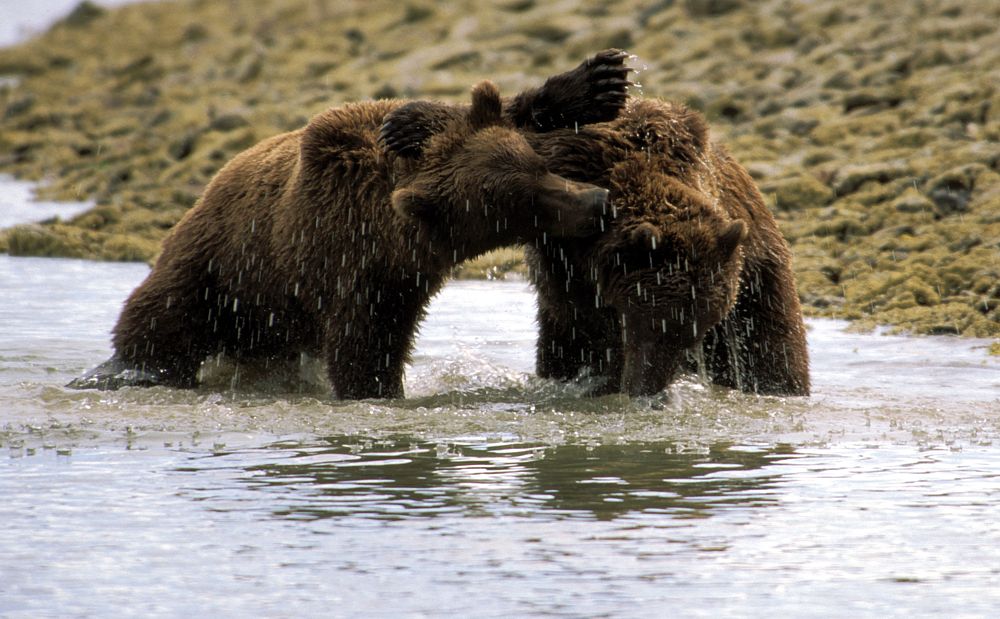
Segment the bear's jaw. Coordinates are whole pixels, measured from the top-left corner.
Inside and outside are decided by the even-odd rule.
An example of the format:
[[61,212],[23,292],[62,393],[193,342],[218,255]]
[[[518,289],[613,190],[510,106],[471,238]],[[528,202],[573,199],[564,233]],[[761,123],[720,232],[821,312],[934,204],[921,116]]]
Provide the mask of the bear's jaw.
[[661,339],[652,337],[639,341],[634,341],[638,334],[633,335],[633,342],[624,342],[625,360],[622,377],[622,389],[631,396],[649,396],[660,392],[671,383],[679,368],[683,350],[665,344]]
[[622,378],[622,390],[632,396],[654,395],[664,389],[674,380],[686,352],[699,346],[708,330],[716,325],[708,317],[694,314],[689,306],[686,310],[676,306],[671,307],[660,305],[655,312],[650,312],[648,307],[629,306],[618,311],[624,355],[624,364]]

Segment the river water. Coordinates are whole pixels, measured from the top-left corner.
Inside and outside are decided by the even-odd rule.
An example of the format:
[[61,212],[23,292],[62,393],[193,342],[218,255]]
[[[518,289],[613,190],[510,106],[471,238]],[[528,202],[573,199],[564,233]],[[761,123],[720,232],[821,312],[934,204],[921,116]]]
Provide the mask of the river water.
[[[74,7],[80,4],[84,0],[0,0],[0,46],[15,44],[45,30],[51,25],[71,12]],[[91,0],[91,4],[109,8],[137,1],[135,0]]]
[[328,401],[316,367],[305,366],[297,380],[273,380],[210,363],[206,386],[192,392],[161,388],[98,392],[67,391],[61,385],[109,354],[109,331],[125,297],[149,270],[143,265],[0,256],[0,552],[0,616],[476,616],[991,616],[1000,609],[1000,365],[985,353],[986,341],[845,333],[842,322],[810,322],[815,394],[809,398],[755,397],[707,386],[690,377],[654,399],[581,398],[580,389],[532,377],[533,294],[522,282],[453,282],[435,299],[419,339],[404,401],[344,403]]

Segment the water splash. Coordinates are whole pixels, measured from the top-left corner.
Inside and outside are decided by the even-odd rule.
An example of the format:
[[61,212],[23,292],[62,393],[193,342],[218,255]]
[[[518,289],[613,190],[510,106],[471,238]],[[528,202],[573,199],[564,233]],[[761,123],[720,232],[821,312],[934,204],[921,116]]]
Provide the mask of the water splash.
[[640,75],[649,68],[646,62],[641,59],[638,55],[630,54],[625,61],[625,65],[634,75],[631,80],[632,84],[629,88],[630,93],[640,97],[644,96],[643,86],[639,80]]

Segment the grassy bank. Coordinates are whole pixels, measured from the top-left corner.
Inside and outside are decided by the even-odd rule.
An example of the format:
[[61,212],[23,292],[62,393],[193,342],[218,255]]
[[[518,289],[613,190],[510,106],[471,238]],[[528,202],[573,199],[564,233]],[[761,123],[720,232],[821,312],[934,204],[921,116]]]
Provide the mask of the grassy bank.
[[[49,32],[0,54],[0,75],[15,76],[0,86],[0,171],[45,182],[45,197],[95,200],[96,207],[70,221],[14,228],[0,234],[0,250],[15,254],[56,255],[118,260],[151,260],[168,228],[190,207],[212,174],[234,154],[266,136],[297,127],[328,106],[351,100],[395,96],[464,100],[471,83],[488,76],[509,94],[574,65],[598,49],[617,45],[639,55],[641,95],[684,101],[708,114],[714,131],[757,178],[794,250],[801,295],[808,314],[855,319],[859,325],[887,324],[915,332],[1000,336],[1000,5],[990,0],[901,2],[700,0],[643,2],[505,0],[500,2],[396,0],[174,0],[107,11],[85,4]],[[496,273],[517,262],[507,254],[469,270]]]

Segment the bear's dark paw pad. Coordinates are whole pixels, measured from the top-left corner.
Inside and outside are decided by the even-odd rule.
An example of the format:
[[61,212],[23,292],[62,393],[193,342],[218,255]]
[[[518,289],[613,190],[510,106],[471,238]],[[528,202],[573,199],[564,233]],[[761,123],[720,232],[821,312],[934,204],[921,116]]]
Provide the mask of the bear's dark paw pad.
[[627,79],[630,68],[623,63],[630,56],[627,52],[614,49],[603,51],[588,59],[569,72],[548,79],[539,92],[532,110],[532,117],[538,130],[546,131],[557,128],[570,128],[589,124],[614,120],[625,106],[631,81]]
[[599,53],[579,67],[582,71],[586,84],[588,95],[593,104],[580,110],[586,122],[604,122],[614,120],[625,104],[628,94],[628,89],[633,83],[626,78],[630,70],[624,63],[629,56],[626,51],[611,49]]
[[143,368],[131,366],[120,360],[112,358],[79,377],[69,382],[66,386],[72,389],[116,390],[128,386],[147,387],[164,384],[163,372],[153,371]]

